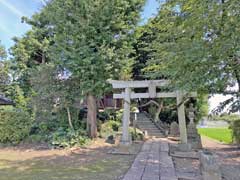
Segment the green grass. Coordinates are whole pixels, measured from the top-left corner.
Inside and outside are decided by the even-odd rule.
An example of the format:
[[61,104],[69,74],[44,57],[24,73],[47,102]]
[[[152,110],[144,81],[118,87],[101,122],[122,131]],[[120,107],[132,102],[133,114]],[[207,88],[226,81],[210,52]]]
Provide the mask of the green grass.
[[[84,153],[85,152],[79,152],[79,154],[71,153],[71,154],[67,151],[60,154],[51,152],[52,150],[42,152],[40,151],[30,151],[30,152],[14,150],[6,150],[0,148],[0,180],[96,180],[114,180],[119,178],[117,177],[124,175],[125,173],[131,165],[136,155],[115,155],[107,153],[108,148],[101,150],[101,148],[97,150],[93,149]],[[133,148],[135,154],[141,149],[141,144],[135,144],[130,148]],[[49,155],[45,155],[45,153],[49,153]]]
[[206,136],[208,137],[219,141],[222,142],[229,144],[232,143],[232,130],[227,128],[199,128],[198,131],[200,135]]

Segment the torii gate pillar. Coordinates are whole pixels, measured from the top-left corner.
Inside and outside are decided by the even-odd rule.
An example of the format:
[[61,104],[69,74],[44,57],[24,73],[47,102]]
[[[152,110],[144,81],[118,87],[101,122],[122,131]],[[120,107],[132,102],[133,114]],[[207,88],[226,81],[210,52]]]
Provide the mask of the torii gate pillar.
[[129,135],[129,127],[130,111],[130,106],[131,100],[130,96],[131,94],[131,90],[128,86],[128,88],[125,88],[125,92],[124,96],[125,94],[124,101],[124,109],[122,121],[122,135],[121,144],[127,145],[131,143],[131,139],[130,139],[131,137]]
[[[156,92],[156,87],[160,87],[165,86],[169,84],[169,81],[165,80],[156,80],[134,81],[122,81],[110,80],[107,82],[111,83],[114,89],[125,89],[125,91],[120,94],[113,94],[113,98],[116,99],[124,99],[124,111],[122,121],[122,136],[121,143],[127,145],[131,143],[131,140],[129,134],[129,127],[130,111],[130,107],[131,99],[144,98],[176,98],[177,100],[177,107],[179,124],[180,134],[180,139],[182,144],[187,144],[187,132],[185,115],[184,104],[184,96],[191,97],[196,97],[197,95],[195,92],[191,92],[187,94],[185,94],[187,93],[182,91],[166,92]],[[148,88],[148,92],[143,93],[139,93],[131,92],[131,88],[145,88],[147,87]]]
[[178,91],[176,92],[177,96],[177,109],[179,125],[180,137],[180,139],[182,144],[187,144],[187,130],[186,125],[185,110],[184,106],[183,97],[184,97],[182,91]]

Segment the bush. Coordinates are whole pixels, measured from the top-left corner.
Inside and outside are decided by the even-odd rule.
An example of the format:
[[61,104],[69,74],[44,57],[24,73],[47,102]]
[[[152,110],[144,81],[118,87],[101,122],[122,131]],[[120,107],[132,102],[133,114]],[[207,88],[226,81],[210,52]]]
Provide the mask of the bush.
[[109,116],[108,112],[104,111],[102,112],[98,112],[97,117],[99,120],[104,122],[105,121],[111,117]]
[[101,129],[100,133],[102,137],[108,137],[108,136],[116,134],[116,133],[119,129],[121,125],[121,123],[117,121],[109,120],[111,121],[108,121],[101,125]]
[[29,135],[32,124],[32,120],[29,114],[23,111],[22,111],[15,109],[0,109],[0,142],[3,143],[10,143],[17,144]]
[[31,143],[41,143],[49,141],[49,139],[48,135],[37,134],[33,134],[29,136],[24,142]]
[[39,134],[44,135],[48,135],[52,132],[57,130],[59,126],[59,121],[50,119],[51,120],[46,121],[42,121],[33,123],[31,130],[30,135]]
[[56,147],[64,148],[76,146],[80,146],[86,144],[88,141],[88,139],[86,135],[86,132],[83,130],[74,131],[69,129],[67,130],[62,129],[64,128],[59,128],[57,131],[52,134],[52,140],[51,144]]
[[144,135],[143,132],[136,128],[137,129],[135,129],[131,127],[129,129],[129,134],[130,132],[133,141],[139,140],[143,140],[144,139]]
[[235,143],[240,144],[240,120],[235,120],[234,122],[233,120],[231,127],[233,134],[233,139]]
[[110,125],[113,131],[117,132],[119,129],[121,125],[121,123],[116,121],[110,121]]
[[232,122],[240,119],[240,115],[236,114],[227,114],[226,113],[219,115],[215,115],[211,116],[210,120],[217,121],[225,121],[229,123],[230,123]]
[[121,109],[117,111],[116,114],[116,121],[122,122],[120,121],[122,121],[123,113],[123,111],[125,110]]

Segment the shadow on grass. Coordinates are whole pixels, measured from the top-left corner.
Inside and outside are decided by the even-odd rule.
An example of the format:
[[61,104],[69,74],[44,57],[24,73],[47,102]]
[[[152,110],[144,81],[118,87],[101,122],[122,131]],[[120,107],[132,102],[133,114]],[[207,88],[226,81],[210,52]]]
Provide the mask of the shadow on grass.
[[[13,151],[9,152],[6,152],[5,157],[1,150],[0,165],[0,180],[92,180],[96,179],[101,180],[111,180],[118,179],[118,177],[124,175],[124,174],[130,166],[133,161],[135,157],[134,155],[118,155],[106,154],[111,149],[108,147],[99,147],[101,148],[82,149],[77,149],[67,154],[59,154],[55,155],[53,154],[42,157],[40,151],[38,157],[26,158],[23,161],[21,156],[25,156],[27,157],[29,152],[15,152],[18,154],[14,154],[15,158],[11,158]],[[136,146],[136,150],[141,148],[141,144],[133,144]]]

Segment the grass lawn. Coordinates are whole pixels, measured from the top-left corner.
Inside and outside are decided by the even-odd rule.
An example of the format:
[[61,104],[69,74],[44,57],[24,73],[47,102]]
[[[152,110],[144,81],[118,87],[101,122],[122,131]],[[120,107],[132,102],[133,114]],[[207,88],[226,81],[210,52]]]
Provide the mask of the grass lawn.
[[[119,177],[123,176],[130,166],[134,159],[136,155],[114,155],[106,153],[113,147],[101,146],[99,147],[88,148],[84,149],[71,151],[69,150],[32,150],[26,149],[22,150],[18,148],[10,148],[5,149],[0,147],[0,180],[96,180],[112,180],[119,179]],[[134,152],[137,153],[142,145],[140,144],[134,144],[132,148],[134,148]]]
[[218,140],[218,141],[230,144],[232,141],[232,131],[230,129],[226,128],[198,128],[198,131],[200,135],[206,136],[213,139]]

